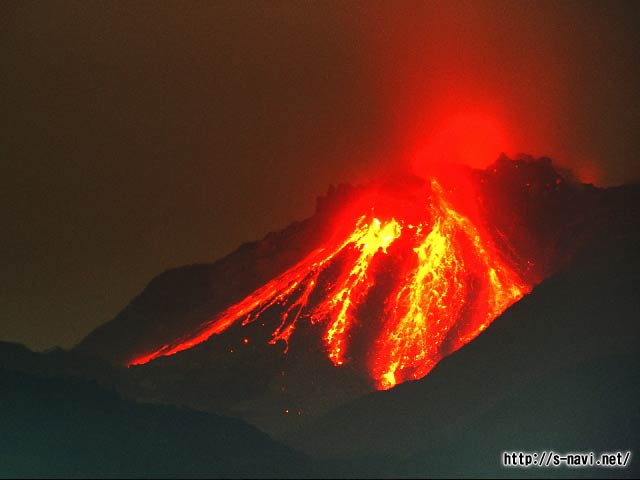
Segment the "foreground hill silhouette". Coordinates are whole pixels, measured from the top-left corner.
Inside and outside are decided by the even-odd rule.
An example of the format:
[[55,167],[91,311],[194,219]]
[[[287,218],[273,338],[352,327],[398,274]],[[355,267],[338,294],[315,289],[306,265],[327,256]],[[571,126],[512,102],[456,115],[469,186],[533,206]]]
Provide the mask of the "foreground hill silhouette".
[[14,371],[0,370],[0,477],[156,477],[278,477],[284,475],[296,475],[305,463],[304,457],[277,443],[261,432],[239,420],[169,406],[145,405],[123,400],[116,393],[100,388],[91,382],[39,377]]
[[[403,384],[387,392],[376,392],[338,408],[288,438],[315,456],[342,458],[362,458],[355,468],[344,462],[344,475],[365,474],[457,476],[604,476],[637,476],[640,471],[637,455],[640,439],[640,232],[636,222],[636,228],[625,235],[611,237],[574,262],[569,268],[542,283],[529,295],[509,309],[475,340],[444,360],[424,379]],[[631,450],[636,457],[627,469],[605,470],[589,469],[505,470],[500,467],[500,453],[506,450],[553,450],[557,452]],[[371,459],[403,458],[389,469],[386,462]]]

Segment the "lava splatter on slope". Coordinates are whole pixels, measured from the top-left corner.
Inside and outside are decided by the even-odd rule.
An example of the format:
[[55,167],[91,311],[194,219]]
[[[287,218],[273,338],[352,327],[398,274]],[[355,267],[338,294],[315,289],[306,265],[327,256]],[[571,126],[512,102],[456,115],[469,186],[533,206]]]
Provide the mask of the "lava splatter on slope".
[[[322,341],[328,357],[336,367],[351,362],[364,366],[378,389],[385,389],[407,380],[421,378],[442,358],[472,340],[509,306],[523,296],[530,288],[497,249],[474,209],[466,209],[453,202],[438,181],[432,180],[418,196],[398,198],[394,193],[380,191],[364,198],[343,215],[335,235],[300,261],[238,302],[230,306],[190,334],[132,361],[131,365],[144,364],[158,357],[172,355],[201,343],[240,322],[243,326],[253,323],[272,307],[280,309],[280,322],[274,329],[270,342],[293,342],[298,323],[305,320],[323,328]],[[384,299],[378,312],[364,316],[361,310],[379,283],[392,284],[384,289]],[[368,329],[366,356],[351,354],[350,345],[363,329]],[[392,281],[381,282],[383,276]]]

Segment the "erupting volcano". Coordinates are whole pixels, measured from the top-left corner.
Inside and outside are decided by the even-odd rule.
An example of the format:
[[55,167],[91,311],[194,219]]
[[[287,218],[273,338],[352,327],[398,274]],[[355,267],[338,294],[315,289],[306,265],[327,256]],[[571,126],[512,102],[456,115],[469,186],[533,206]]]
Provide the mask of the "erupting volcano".
[[[364,192],[337,216],[333,234],[299,261],[239,301],[229,306],[189,333],[129,362],[138,365],[191,348],[237,324],[244,326],[260,322],[262,327],[271,329],[270,343],[294,343],[300,322],[308,322],[315,327],[327,356],[336,367],[351,363],[364,370],[378,389],[388,389],[400,382],[423,377],[444,357],[472,340],[506,309],[531,289],[530,282],[524,280],[522,269],[502,240],[499,248],[495,238],[495,230],[489,227],[470,182],[456,183],[457,187],[448,186],[447,180],[435,176],[417,187],[371,188]],[[267,311],[276,311],[279,322],[265,320]]]

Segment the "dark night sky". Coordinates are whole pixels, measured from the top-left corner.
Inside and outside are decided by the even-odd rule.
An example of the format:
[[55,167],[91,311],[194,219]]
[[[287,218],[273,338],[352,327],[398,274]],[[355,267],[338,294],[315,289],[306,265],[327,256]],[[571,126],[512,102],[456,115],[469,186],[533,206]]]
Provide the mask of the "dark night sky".
[[476,130],[470,142],[489,136],[489,149],[550,155],[585,178],[607,186],[640,179],[640,48],[640,4],[636,2],[455,2],[337,2],[41,2],[17,2],[0,5],[0,50],[2,54],[0,101],[2,108],[0,194],[0,339],[22,342],[35,349],[73,345],[94,327],[113,317],[152,277],[167,268],[189,263],[213,261],[241,244],[312,214],[315,200],[332,183],[361,181],[415,160],[433,148],[434,138],[461,138],[441,135],[452,123]]

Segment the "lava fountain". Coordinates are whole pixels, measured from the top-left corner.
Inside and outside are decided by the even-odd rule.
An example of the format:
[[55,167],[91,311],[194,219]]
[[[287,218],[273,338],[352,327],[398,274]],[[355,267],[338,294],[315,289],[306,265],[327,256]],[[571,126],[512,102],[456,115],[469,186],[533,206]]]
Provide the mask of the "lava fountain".
[[[336,367],[351,362],[362,365],[378,389],[388,389],[401,382],[423,377],[444,357],[472,340],[506,309],[529,291],[531,286],[522,279],[515,262],[498,249],[470,193],[448,188],[439,179],[433,179],[409,195],[380,189],[365,194],[341,215],[334,235],[301,260],[236,303],[231,305],[187,335],[133,360],[129,365],[138,365],[191,348],[239,323],[244,326],[253,323],[271,308],[279,311],[279,323],[273,327],[270,343],[295,341],[296,329],[303,320],[320,327],[322,344],[328,358]],[[365,355],[356,355],[351,348],[363,330],[367,330]],[[377,309],[363,307],[377,304]]]

